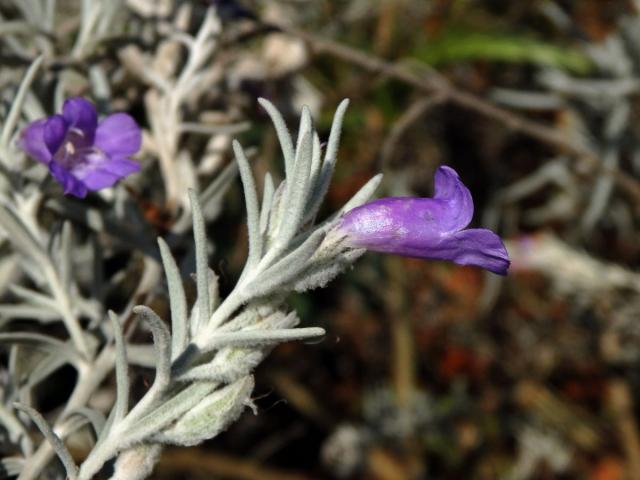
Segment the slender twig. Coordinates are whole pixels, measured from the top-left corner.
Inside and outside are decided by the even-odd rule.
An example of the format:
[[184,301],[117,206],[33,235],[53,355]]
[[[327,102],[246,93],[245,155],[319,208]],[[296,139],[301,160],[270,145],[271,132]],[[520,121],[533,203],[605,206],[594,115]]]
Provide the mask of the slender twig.
[[379,165],[381,170],[389,164],[397,148],[405,134],[412,126],[430,110],[443,102],[444,98],[436,94],[422,99],[411,105],[394,124],[389,134],[382,147],[380,155],[380,161]]

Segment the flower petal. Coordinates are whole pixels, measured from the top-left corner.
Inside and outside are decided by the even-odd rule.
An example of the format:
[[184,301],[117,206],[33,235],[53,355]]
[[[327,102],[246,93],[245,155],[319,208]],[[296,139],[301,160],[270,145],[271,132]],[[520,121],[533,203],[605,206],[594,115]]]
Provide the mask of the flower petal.
[[142,139],[141,130],[133,118],[129,115],[125,113],[116,113],[106,117],[97,128],[94,145],[98,148],[102,150],[109,156],[129,156],[138,152],[140,148]]
[[43,136],[44,142],[52,157],[56,153],[64,141],[68,128],[66,120],[60,115],[53,115],[46,120],[43,131]]
[[508,253],[500,237],[486,229],[461,230],[470,222],[473,211],[473,202],[469,191],[460,180],[456,172],[448,167],[440,167],[436,173],[434,198],[415,198],[393,197],[376,200],[351,210],[344,215],[332,232],[340,236],[344,245],[353,248],[364,248],[374,251],[421,258],[449,260],[462,265],[475,265],[501,275],[505,275],[510,264]]
[[128,175],[136,172],[140,170],[140,166],[137,162],[121,157],[110,158],[101,152],[87,155],[83,164],[73,169],[72,174],[86,186],[89,190],[98,190],[112,186],[120,179]]
[[452,168],[445,166],[440,166],[435,173],[434,188],[435,192],[434,199],[446,205],[448,211],[446,220],[440,223],[442,227],[448,231],[456,231],[461,230],[467,226],[472,220],[474,209],[473,200],[470,192],[467,187],[463,184],[458,175]]
[[65,101],[63,105],[63,115],[69,126],[82,132],[86,140],[87,144],[93,143],[97,125],[97,114],[95,106],[92,103],[81,97],[73,97]]
[[35,159],[46,164],[51,161],[52,156],[45,143],[44,138],[44,129],[48,119],[41,119],[28,124],[21,132],[18,144],[22,150]]
[[63,186],[64,192],[66,194],[70,194],[83,199],[87,193],[87,187],[70,172],[56,162],[49,162],[49,169],[54,178]]
[[346,237],[347,244],[357,248],[366,248],[380,252],[393,253],[404,255],[416,248],[420,249],[437,242],[442,234],[440,222],[446,220],[446,212],[441,203],[436,202],[432,199],[397,197],[390,197],[373,201],[349,211],[344,216],[338,228]]
[[487,229],[470,229],[455,233],[445,239],[438,245],[430,249],[428,258],[448,260],[461,265],[473,265],[501,275],[506,275],[510,262],[508,253],[504,244],[498,235]]

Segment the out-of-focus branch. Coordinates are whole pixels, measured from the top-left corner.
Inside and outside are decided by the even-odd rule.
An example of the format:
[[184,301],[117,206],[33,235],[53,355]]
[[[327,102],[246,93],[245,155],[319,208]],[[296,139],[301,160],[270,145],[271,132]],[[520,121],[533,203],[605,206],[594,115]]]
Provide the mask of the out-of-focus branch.
[[510,130],[526,135],[552,147],[563,153],[570,154],[588,163],[589,167],[602,173],[612,175],[617,185],[637,202],[640,202],[640,182],[628,174],[615,167],[603,165],[597,154],[586,146],[572,140],[560,130],[540,123],[500,107],[484,99],[453,85],[446,77],[432,69],[427,69],[427,75],[419,74],[400,64],[388,62],[376,56],[345,45],[310,33],[285,26],[278,26],[279,30],[306,41],[313,53],[329,55],[369,71],[401,82],[428,93],[435,95],[444,102],[448,102],[492,119]]
[[632,479],[636,479],[640,478],[640,438],[638,432],[638,426],[633,414],[633,399],[628,384],[622,380],[614,380],[609,385],[608,405],[614,417],[616,427],[621,444],[625,452],[627,458],[628,478]]
[[182,472],[192,471],[197,464],[197,470],[206,475],[221,476],[242,480],[304,480],[309,478],[301,474],[281,471],[264,467],[244,458],[238,458],[209,451],[205,452],[195,449],[170,449],[163,454],[158,465],[158,470],[166,474],[173,472],[177,473]]
[[396,149],[402,140],[406,132],[431,109],[439,105],[443,102],[444,98],[438,95],[433,95],[422,99],[411,105],[395,123],[383,145],[380,155],[380,166],[382,170],[389,164]]

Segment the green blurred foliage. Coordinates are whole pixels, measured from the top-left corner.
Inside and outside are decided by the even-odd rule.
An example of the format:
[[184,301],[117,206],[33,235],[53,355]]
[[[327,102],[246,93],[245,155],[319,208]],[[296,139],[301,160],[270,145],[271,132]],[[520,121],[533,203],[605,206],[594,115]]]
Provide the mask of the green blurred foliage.
[[560,68],[578,74],[586,74],[592,70],[593,65],[587,56],[573,47],[561,46],[527,37],[523,35],[486,32],[480,32],[453,30],[445,33],[424,45],[417,46],[413,52],[414,57],[433,66],[440,66],[463,61],[496,61],[517,64],[528,63],[543,66],[550,66]]

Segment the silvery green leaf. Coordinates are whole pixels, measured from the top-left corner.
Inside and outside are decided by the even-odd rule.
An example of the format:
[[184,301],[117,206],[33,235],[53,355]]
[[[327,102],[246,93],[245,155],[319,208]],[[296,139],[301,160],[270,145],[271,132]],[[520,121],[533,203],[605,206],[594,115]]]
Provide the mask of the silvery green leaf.
[[271,102],[263,98],[259,98],[258,101],[262,107],[266,110],[274,125],[281,147],[284,158],[286,178],[290,178],[295,160],[295,155],[292,140],[283,118],[281,114]]
[[[310,180],[309,184],[312,192],[316,187],[320,170],[322,164],[321,159],[322,151],[320,139],[317,132],[313,131],[313,140],[312,157],[310,171]],[[310,194],[309,199],[309,208],[312,207],[311,203],[312,197]]]
[[[189,190],[189,197],[191,202],[193,221],[193,228],[195,245],[196,267],[197,298],[198,308],[198,316],[193,323],[191,332],[193,336],[200,328],[206,324],[211,314],[209,295],[209,272],[207,248],[207,243],[204,218],[197,198],[193,190]],[[241,169],[245,167],[240,166]]]
[[113,311],[109,311],[108,315],[111,321],[113,328],[113,336],[115,341],[116,361],[115,359],[116,381],[116,399],[113,411],[114,425],[123,419],[127,412],[129,400],[129,378],[128,365],[122,327],[117,315]]
[[266,349],[242,348],[227,347],[219,350],[211,361],[191,368],[176,379],[178,381],[206,380],[223,384],[231,383],[246,375],[250,374],[255,367],[263,360],[266,354]]
[[49,323],[60,319],[59,313],[49,308],[45,308],[28,304],[4,304],[0,306],[0,320],[15,320],[22,319],[35,320],[44,323]]
[[[226,383],[230,383],[243,376],[250,374],[268,353],[274,344],[256,348],[246,348],[228,347],[220,349],[216,354],[213,359],[205,364],[192,367],[177,379],[181,381],[193,379],[204,379]],[[222,326],[218,331],[221,335],[225,330],[225,326],[237,330],[241,328],[244,333],[256,330],[275,330],[290,329],[298,325],[299,319],[295,312],[285,313],[281,311],[276,311],[261,318],[256,308],[250,308],[247,315],[247,310],[230,322]],[[239,318],[244,320],[239,322]]]
[[308,186],[312,152],[312,136],[309,132],[305,132],[302,137],[299,150],[296,153],[296,159],[293,171],[292,176],[287,178],[287,187],[284,200],[285,216],[282,220],[282,224],[278,239],[283,245],[287,245],[297,232],[300,226],[305,212],[306,198],[308,191]]
[[71,253],[73,245],[71,222],[65,220],[60,236],[60,247],[59,263],[58,267],[61,283],[65,291],[71,291],[72,275],[72,264]]
[[60,438],[55,434],[42,415],[34,409],[17,403],[13,405],[18,409],[28,414],[59,457],[66,471],[69,480],[76,480],[78,476],[78,468],[69,452]]
[[280,310],[276,310],[268,314],[262,314],[256,322],[243,328],[243,331],[260,330],[271,329],[275,330],[282,329],[287,329],[295,327],[301,322],[295,311],[293,311],[286,313]]
[[12,103],[11,109],[8,114],[0,135],[0,149],[6,152],[7,150],[21,112],[24,101],[43,61],[44,57],[42,54],[32,62],[21,83],[18,91]]
[[324,233],[319,230],[308,237],[304,243],[263,272],[260,276],[258,281],[252,282],[247,288],[247,294],[256,297],[271,294],[289,282],[294,280],[297,275],[305,269],[307,260],[313,255],[323,239]]
[[112,408],[108,415],[105,423],[101,430],[101,431],[97,438],[96,443],[94,447],[94,450],[100,447],[104,442],[109,440],[109,435],[113,426],[115,415],[115,409]]
[[339,105],[334,116],[326,150],[323,168],[324,171],[325,166],[331,165],[335,165],[337,158],[337,152],[339,145],[343,122],[344,116],[349,105],[349,99],[344,99]]
[[61,341],[49,336],[28,332],[13,332],[9,333],[0,333],[0,343],[16,344],[25,345],[47,352],[65,359],[72,365],[78,365],[82,360],[81,355],[75,350],[71,344]]
[[317,187],[312,194],[312,198],[310,205],[316,208],[325,196],[329,187],[337,159],[337,152],[339,144],[344,116],[350,100],[346,99],[341,102],[336,111],[333,121],[328,141],[324,159],[317,183]]
[[274,194],[274,184],[271,175],[267,173],[264,180],[263,197],[261,206],[260,219],[260,233],[264,236],[266,233],[269,220],[272,209],[272,205]]
[[286,209],[286,205],[284,201],[284,196],[287,189],[287,180],[281,182],[274,192],[269,214],[268,219],[265,219],[265,230],[267,234],[266,244],[269,245],[273,244],[278,240],[278,236],[283,215],[283,213]]
[[133,308],[134,313],[141,316],[148,324],[152,332],[154,345],[156,354],[156,375],[152,388],[161,391],[166,388],[170,381],[170,369],[172,352],[171,345],[171,336],[167,327],[154,311],[145,306],[140,305]]
[[[220,302],[219,289],[219,277],[212,269],[208,268],[207,270],[208,276],[207,275],[208,290],[209,312],[213,312]],[[199,303],[206,303],[201,299]]]
[[246,267],[248,269],[252,268],[259,260],[262,254],[262,240],[260,235],[259,216],[259,210],[256,187],[250,167],[249,163],[240,144],[234,140],[233,144],[233,148],[243,185],[247,215],[247,219],[249,243],[249,252]]
[[[220,302],[219,293],[219,277],[212,269],[208,268],[208,280],[207,285],[209,305],[208,311],[212,312],[216,309]],[[196,322],[199,315],[200,310],[199,306],[206,301],[197,297],[192,309],[190,316],[190,321],[192,325]],[[192,278],[197,282],[197,276],[192,274]]]
[[158,242],[168,286],[171,313],[172,335],[171,354],[172,358],[176,358],[184,349],[188,343],[187,306],[186,298],[178,267],[165,241],[158,237]]
[[312,338],[321,337],[326,334],[325,330],[319,327],[308,327],[306,328],[301,328],[270,330],[245,330],[236,332],[222,333],[213,336],[203,348],[204,352],[231,346],[235,346],[244,348],[255,347],[263,347],[288,341],[305,340]]
[[25,288],[19,285],[11,285],[9,288],[10,291],[21,299],[34,306],[49,310],[57,313],[58,319],[60,316],[58,305],[52,298],[30,289]]
[[214,437],[224,430],[237,419],[245,408],[250,402],[250,396],[254,387],[254,381],[252,376],[247,376],[233,383],[215,391],[204,398],[171,426],[155,436],[154,440],[167,444],[172,444],[188,446],[199,444],[203,441]]
[[[3,251],[2,257],[0,261],[0,295],[3,295],[9,285],[14,282],[19,270],[19,263],[20,258],[18,254],[7,251]],[[0,246],[2,243],[2,235],[0,232]]]
[[176,394],[153,409],[147,414],[138,419],[127,431],[126,445],[130,445],[138,443],[147,439],[161,430],[182,416],[196,405],[211,392],[216,388],[217,384],[210,382],[197,382],[191,384]]
[[0,204],[0,226],[6,233],[9,239],[16,249],[30,257],[36,258],[43,263],[48,261],[46,254],[38,240],[34,236],[30,230],[20,218],[19,214],[15,212],[12,206]]
[[307,270],[303,272],[293,284],[293,289],[298,292],[324,287],[338,275],[344,272],[347,268],[351,267],[358,258],[366,252],[366,249],[353,249],[355,250],[346,251],[325,261],[312,264]]
[[298,132],[298,137],[296,147],[296,155],[298,155],[301,149],[302,144],[304,135],[307,134],[312,135],[313,131],[313,125],[310,110],[305,104],[302,108],[299,127]]
[[256,309],[248,306],[234,317],[234,318],[218,328],[216,332],[227,332],[240,330],[246,326],[253,324],[259,319],[259,315]]
[[304,224],[313,220],[317,213],[322,203],[323,197],[319,195],[321,188],[321,154],[321,144],[317,132],[314,132],[310,178],[309,183],[309,191],[306,204],[304,217],[302,223]]

